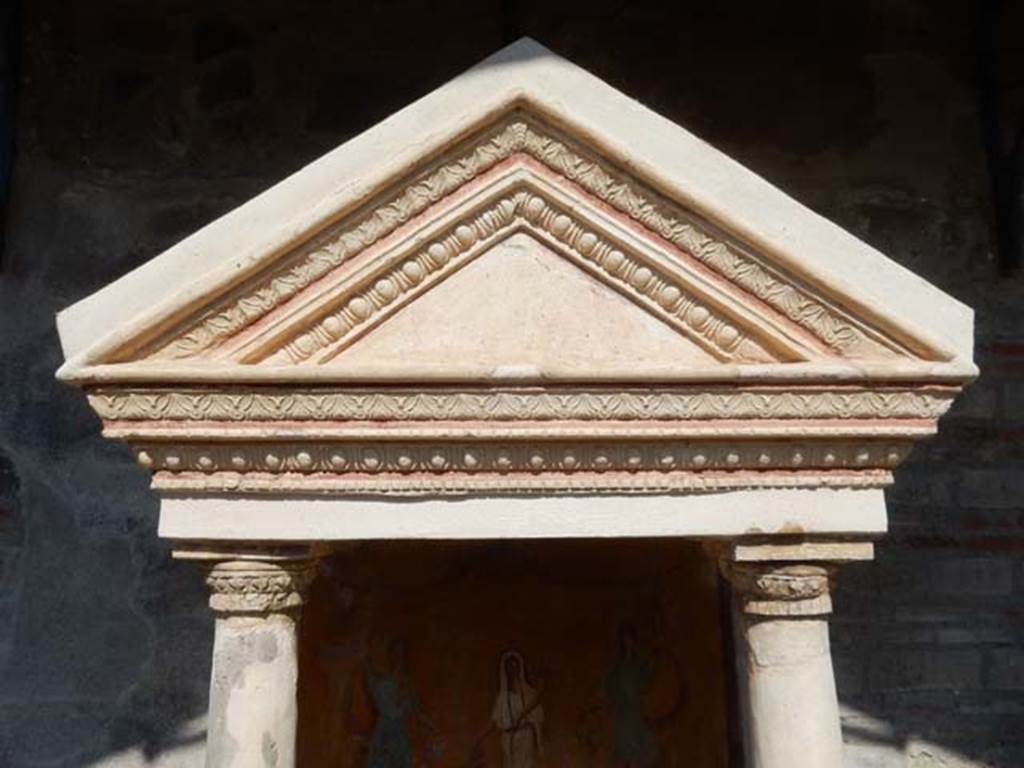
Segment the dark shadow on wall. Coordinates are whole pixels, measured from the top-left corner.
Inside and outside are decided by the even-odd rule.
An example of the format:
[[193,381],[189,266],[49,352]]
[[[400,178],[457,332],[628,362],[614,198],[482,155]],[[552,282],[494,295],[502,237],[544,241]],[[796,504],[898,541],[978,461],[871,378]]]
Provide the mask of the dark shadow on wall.
[[925,766],[962,759],[1007,768],[1024,764],[1022,562],[1024,392],[1024,290],[1019,279],[1000,279],[990,257],[988,192],[963,4],[904,0],[845,4],[740,2],[721,6],[582,2],[368,3],[353,7],[310,0],[280,3],[111,2],[98,14],[95,3],[42,0],[25,9],[18,155],[9,219],[5,272],[0,278],[0,474],[7,489],[0,497],[0,765],[83,765],[132,751],[163,759],[202,739],[212,630],[201,580],[192,566],[173,562],[155,534],[156,503],[126,448],[102,438],[82,396],[51,378],[61,358],[52,322],[54,312],[97,289],[502,46],[513,29],[529,34],[714,144],[916,272],[978,309],[981,380],[945,421],[940,438],[916,450],[890,495],[891,527],[874,563],[848,567],[841,579],[832,639],[853,765],[885,764],[900,749]]
[[[924,765],[961,763],[1010,768],[1024,762],[1024,710],[1019,703],[1024,684],[1024,613],[1020,610],[1024,571],[1024,542],[1020,539],[1024,502],[1021,492],[1021,413],[1013,403],[1023,369],[1019,347],[985,343],[977,352],[983,376],[943,420],[939,437],[919,447],[898,473],[888,497],[890,533],[878,543],[875,562],[845,568],[840,578],[833,628],[834,655],[841,700],[847,708],[845,733],[867,765],[879,748],[897,746]],[[1003,288],[1021,295],[1022,285]]]
[[[25,284],[16,298],[10,281],[0,288],[4,328],[18,327],[20,343],[0,351],[0,450],[17,484],[16,493],[2,511],[4,574],[0,596],[4,610],[0,680],[0,765],[84,765],[132,748],[148,759],[188,742],[202,741],[206,705],[212,623],[206,611],[205,591],[193,569],[169,559],[168,547],[156,537],[157,504],[145,473],[140,471],[126,447],[99,437],[99,424],[80,394],[54,381],[53,370],[60,357],[51,317],[33,309],[33,303],[49,304]],[[28,332],[34,319],[38,333]]]

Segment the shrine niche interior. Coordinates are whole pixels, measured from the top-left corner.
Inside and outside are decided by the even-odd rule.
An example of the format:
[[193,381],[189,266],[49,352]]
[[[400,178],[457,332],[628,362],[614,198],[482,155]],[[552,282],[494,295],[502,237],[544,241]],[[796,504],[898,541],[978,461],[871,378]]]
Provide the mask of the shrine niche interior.
[[667,766],[728,766],[729,712],[728,688],[736,678],[726,663],[720,617],[723,610],[714,568],[697,544],[668,539],[461,542],[401,542],[360,544],[326,560],[303,612],[300,643],[298,765],[313,767],[368,765],[374,737],[384,731],[377,713],[382,686],[390,679],[403,681],[401,698],[416,709],[407,726],[411,755],[423,765],[503,766],[502,741],[492,719],[500,698],[501,658],[517,653],[542,709],[541,735],[546,765],[613,765],[615,756],[640,754]]
[[83,388],[108,437],[129,442],[160,500],[160,535],[206,571],[215,619],[207,765],[531,766],[536,765],[725,766],[741,759],[758,768],[841,765],[841,740],[828,637],[831,587],[842,563],[872,559],[872,542],[886,530],[884,490],[915,441],[935,434],[939,418],[974,375],[972,311],[694,137],[529,39],[505,49],[58,316],[66,360],[58,376]]

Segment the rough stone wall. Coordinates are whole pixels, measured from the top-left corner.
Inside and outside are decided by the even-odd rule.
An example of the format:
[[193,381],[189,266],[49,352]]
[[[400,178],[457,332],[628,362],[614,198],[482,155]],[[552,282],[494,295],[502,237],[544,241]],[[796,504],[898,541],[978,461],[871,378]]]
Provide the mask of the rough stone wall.
[[171,561],[155,533],[155,502],[126,449],[101,437],[81,395],[52,381],[60,356],[53,315],[482,57],[519,32],[530,34],[707,139],[811,206],[977,309],[980,380],[943,422],[941,436],[915,451],[890,495],[891,530],[874,563],[849,567],[842,577],[833,637],[850,767],[1024,766],[1024,345],[1024,281],[999,275],[991,249],[989,200],[970,50],[968,3],[886,0],[859,3],[693,4],[668,13],[662,3],[427,2],[342,4],[307,0],[210,4],[194,0],[95,3],[42,0],[25,4],[16,162],[0,291],[0,766],[200,765],[212,625],[197,573]]

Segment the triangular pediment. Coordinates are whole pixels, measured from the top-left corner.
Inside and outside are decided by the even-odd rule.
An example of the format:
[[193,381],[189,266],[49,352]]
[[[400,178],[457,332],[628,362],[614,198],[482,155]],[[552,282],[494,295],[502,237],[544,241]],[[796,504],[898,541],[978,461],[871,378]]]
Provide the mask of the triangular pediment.
[[[807,210],[679,129],[626,99],[635,122],[627,126],[613,113],[625,97],[531,42],[524,42],[456,81],[336,151],[60,317],[62,337],[69,352],[67,378],[129,379],[311,377],[324,379],[536,376],[540,378],[732,377],[785,370],[910,378],[967,377],[973,372],[962,330],[970,312]],[[501,98],[463,110],[466,93],[483,94],[489,80]],[[576,86],[561,100],[548,92],[554,70]],[[923,319],[945,320],[946,339],[930,330]],[[100,323],[106,331],[88,343],[82,336]],[[596,112],[585,106],[595,100],[606,105]]]
[[717,361],[709,352],[623,295],[589,275],[528,233],[518,232],[492,246],[471,263],[419,299],[409,304],[323,364],[342,371],[361,372],[445,371],[448,375],[475,378],[492,373],[497,378],[522,377],[550,378],[572,370],[624,374],[640,365],[670,365],[713,366]]

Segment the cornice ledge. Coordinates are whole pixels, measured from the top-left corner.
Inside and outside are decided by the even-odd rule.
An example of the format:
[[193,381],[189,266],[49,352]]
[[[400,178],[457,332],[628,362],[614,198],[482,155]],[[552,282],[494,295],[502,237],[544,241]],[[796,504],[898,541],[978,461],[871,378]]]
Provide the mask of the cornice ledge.
[[[584,148],[570,146],[571,140],[566,136],[550,137],[551,128],[541,130],[535,118],[515,114],[508,125],[483,132],[497,143],[468,167],[486,169],[517,152],[525,152],[551,171],[560,174],[687,253],[796,324],[838,350],[862,351],[854,357],[869,357],[892,344],[877,333],[860,327],[853,317],[832,305],[831,300],[809,295],[807,286],[797,285],[721,234],[701,232],[701,223],[648,188],[631,188],[631,181],[618,170],[602,168],[600,158],[590,156]],[[439,199],[474,176],[461,165],[462,172],[441,174],[451,188],[442,191],[427,182],[421,192],[400,203],[391,201],[366,220],[369,231],[362,235],[333,235],[338,242],[332,247],[329,235],[319,234],[303,249],[305,262],[299,263],[294,255],[282,260],[282,265],[238,295],[237,289],[228,295],[233,308],[204,312],[201,324],[176,340],[166,338],[153,349],[159,358],[189,357],[216,345],[310,283],[416,215],[402,206],[412,204],[418,209]],[[678,290],[652,277],[640,282],[657,289],[650,299],[651,309],[678,303]],[[95,353],[87,359],[75,358],[62,368],[60,375],[71,380],[98,361]],[[358,307],[352,316],[329,321],[324,343],[332,341],[331,328],[344,329],[346,320],[362,320]],[[711,348],[747,343],[731,329],[712,344]],[[650,268],[629,268],[628,260],[608,271],[613,273],[624,267],[627,287],[636,273]],[[790,360],[800,358],[791,341],[775,338]],[[431,262],[429,257],[412,267],[414,271]],[[384,305],[366,298],[368,308]],[[236,269],[231,275],[232,285],[240,279]],[[683,319],[693,312],[684,307]],[[195,302],[203,292],[193,292]],[[704,321],[690,324],[703,327]],[[124,351],[111,353],[123,357]]]

